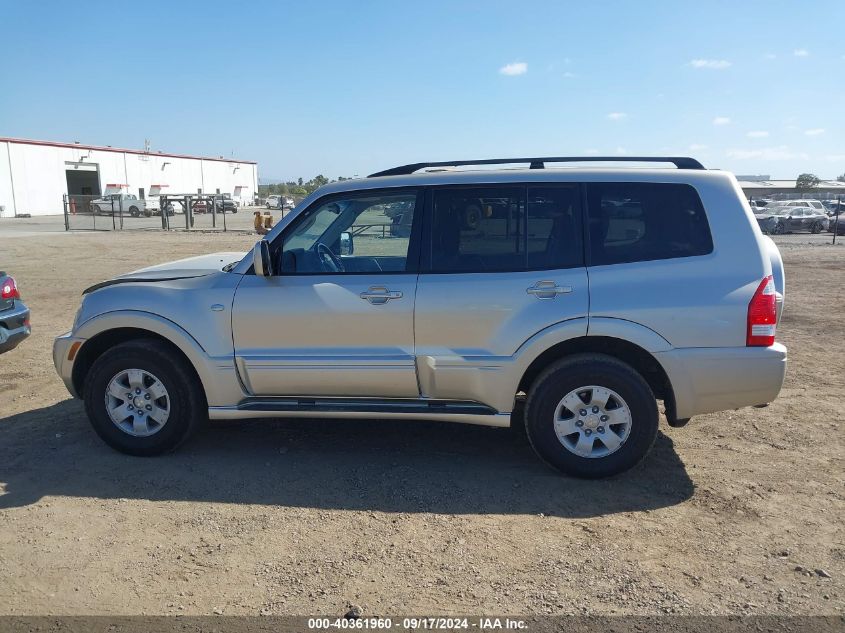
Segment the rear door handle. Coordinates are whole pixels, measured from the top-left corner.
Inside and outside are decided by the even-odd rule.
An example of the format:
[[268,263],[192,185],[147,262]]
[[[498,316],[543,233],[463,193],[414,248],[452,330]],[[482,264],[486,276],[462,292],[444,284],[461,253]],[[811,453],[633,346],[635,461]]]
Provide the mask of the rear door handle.
[[390,300],[402,299],[403,295],[402,291],[392,291],[383,286],[371,286],[368,290],[360,293],[360,298],[374,305],[381,305],[386,303]]
[[573,290],[571,286],[559,286],[554,281],[548,280],[538,281],[538,282],[526,289],[526,293],[534,295],[537,299],[553,299],[558,295],[571,293]]

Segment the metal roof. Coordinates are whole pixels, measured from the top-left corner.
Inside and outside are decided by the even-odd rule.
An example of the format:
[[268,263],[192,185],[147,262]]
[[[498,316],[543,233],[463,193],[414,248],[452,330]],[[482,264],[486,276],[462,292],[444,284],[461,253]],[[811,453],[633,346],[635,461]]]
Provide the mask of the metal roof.
[[[738,183],[742,189],[769,189],[776,191],[779,189],[796,189],[796,179],[787,179],[785,180],[779,179],[777,180],[739,180]],[[842,189],[845,193],[845,182],[833,180],[821,180],[816,189]]]
[[0,142],[5,142],[17,144],[80,149],[85,149],[108,152],[124,153],[149,156],[157,156],[200,160],[248,164],[257,164],[257,161],[243,160],[232,158],[210,157],[170,153],[158,151],[148,151],[107,146],[88,145],[77,143],[60,142],[15,138],[0,137]]

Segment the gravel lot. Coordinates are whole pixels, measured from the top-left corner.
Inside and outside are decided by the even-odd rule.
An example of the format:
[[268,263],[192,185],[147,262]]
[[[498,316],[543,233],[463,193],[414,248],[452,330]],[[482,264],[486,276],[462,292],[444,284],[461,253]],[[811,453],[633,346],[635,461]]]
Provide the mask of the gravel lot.
[[794,236],[779,237],[787,269],[787,306],[779,337],[790,349],[790,367],[782,396],[767,409],[747,409],[698,417],[682,430],[664,424],[653,453],[640,467],[611,481],[585,482],[558,476],[536,460],[523,440],[509,430],[417,422],[272,421],[217,423],[173,456],[131,459],[111,451],[92,433],[79,402],[70,400],[51,364],[51,338],[69,328],[83,288],[118,273],[192,254],[250,248],[254,235],[145,232],[58,235],[2,221],[0,267],[14,274],[33,313],[33,336],[0,361],[0,614],[342,614],[354,603],[366,614],[430,614],[434,613],[557,614],[836,614],[845,611],[845,525],[842,405],[845,400],[845,247],[823,245],[824,239]]

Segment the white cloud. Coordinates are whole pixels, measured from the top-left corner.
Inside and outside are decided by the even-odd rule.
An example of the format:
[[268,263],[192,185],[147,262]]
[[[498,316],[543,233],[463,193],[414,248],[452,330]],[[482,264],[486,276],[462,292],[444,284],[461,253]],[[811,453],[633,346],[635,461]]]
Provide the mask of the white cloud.
[[772,53],[769,53],[764,56],[766,60],[772,60],[776,59],[777,56],[776,55]]
[[713,125],[718,126],[722,126],[727,125],[731,123],[731,119],[729,117],[721,116],[717,116],[712,121]]
[[845,162],[845,154],[831,154],[824,156],[824,160],[838,163]]
[[527,71],[528,67],[527,63],[521,62],[514,62],[505,65],[499,69],[499,73],[504,75],[511,76],[515,76],[525,74]]
[[689,150],[694,151],[698,151],[707,149],[708,145],[702,144],[694,143],[689,145]]
[[563,73],[563,77],[566,78],[576,78],[578,75],[574,73],[568,71]]
[[826,130],[822,128],[812,128],[814,129],[809,129],[804,132],[806,136],[817,136],[823,134]]
[[809,56],[809,52],[805,49],[795,49],[792,54],[796,57],[805,57]]
[[731,66],[732,62],[722,59],[693,59],[688,64],[694,68],[701,68],[719,70],[725,69]]
[[614,152],[618,155],[624,155],[628,153],[627,149],[623,147],[619,146],[618,146]]
[[746,160],[751,159],[769,161],[792,160],[799,159],[808,161],[809,157],[806,153],[798,152],[793,152],[785,145],[780,146],[756,149],[729,149],[725,154],[730,158],[740,160]]
[[619,121],[623,120],[627,118],[627,114],[623,112],[612,112],[607,115],[608,119],[615,121]]
[[769,136],[769,131],[758,130],[756,131],[750,131],[745,135],[750,138],[765,138]]

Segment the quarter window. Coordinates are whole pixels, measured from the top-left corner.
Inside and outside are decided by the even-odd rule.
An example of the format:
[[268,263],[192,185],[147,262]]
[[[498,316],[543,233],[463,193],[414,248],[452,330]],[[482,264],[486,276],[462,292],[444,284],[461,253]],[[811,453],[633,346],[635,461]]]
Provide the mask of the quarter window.
[[712,238],[704,209],[696,190],[689,185],[666,183],[588,183],[587,190],[590,250],[591,265],[600,265],[677,258],[708,254],[713,250]]

